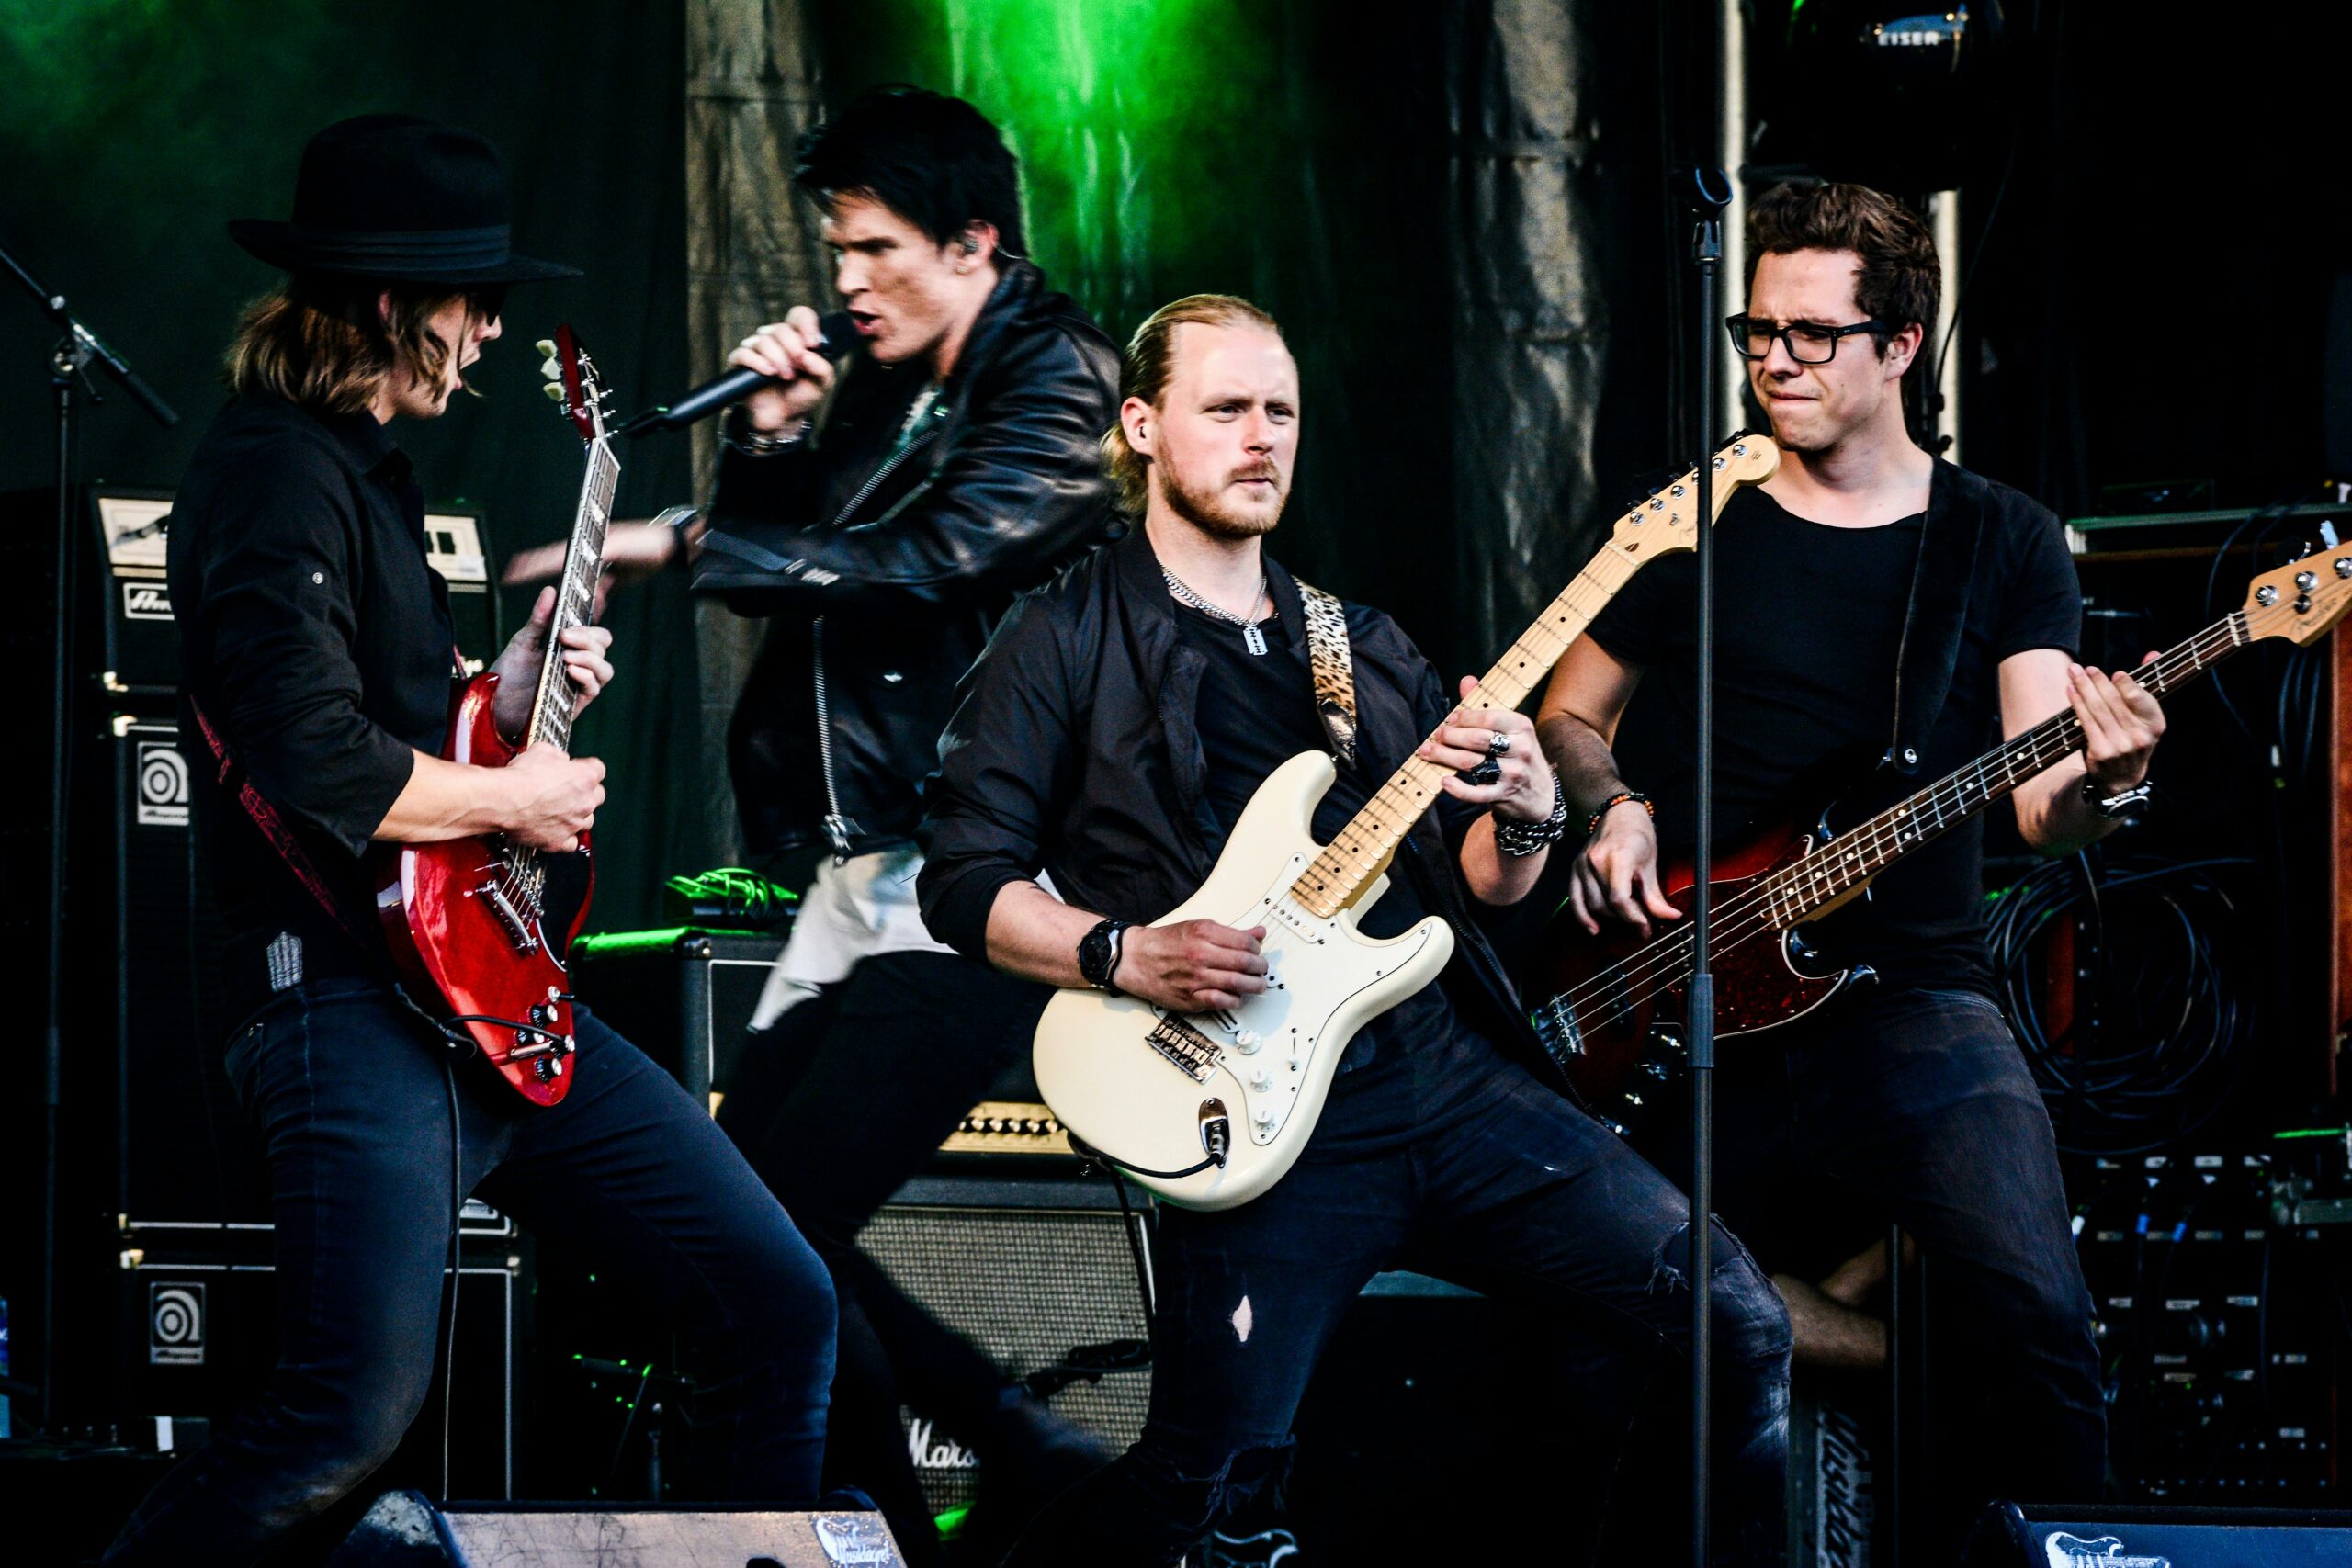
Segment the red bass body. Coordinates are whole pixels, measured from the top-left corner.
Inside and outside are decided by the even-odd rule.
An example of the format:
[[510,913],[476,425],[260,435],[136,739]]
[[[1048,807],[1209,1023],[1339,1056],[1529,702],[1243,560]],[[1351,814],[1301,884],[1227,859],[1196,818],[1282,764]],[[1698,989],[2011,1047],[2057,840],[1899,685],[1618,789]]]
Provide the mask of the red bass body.
[[[473,1039],[491,1066],[527,1100],[544,1106],[560,1102],[571,1084],[572,1012],[564,958],[586,915],[593,886],[593,861],[583,834],[579,851],[566,856],[523,851],[498,835],[384,847],[379,852],[378,915],[395,965],[419,1003],[442,1014]],[[500,676],[485,671],[458,688],[443,756],[450,762],[502,768],[518,753],[500,734],[492,717]]]
[[[1695,880],[1689,857],[1662,863],[1663,893],[1687,918],[1679,923],[1653,920],[1650,938],[1620,921],[1606,920],[1600,935],[1588,933],[1566,908],[1555,916],[1544,937],[1527,992],[1537,1028],[1588,1104],[1621,1131],[1631,1131],[1653,1111],[1660,1090],[1681,1076],[1685,1045],[1689,922]],[[1795,931],[1761,930],[1737,915],[1757,881],[1816,852],[1826,831],[1799,831],[1782,820],[1717,851],[1713,858],[1711,966],[1716,989],[1715,1026],[1718,1042],[1770,1029],[1818,1008],[1853,977],[1851,971],[1810,972],[1804,965],[1809,953]],[[1671,979],[1664,978],[1667,954],[1677,960]],[[1724,940],[1737,928],[1748,931],[1744,940]]]

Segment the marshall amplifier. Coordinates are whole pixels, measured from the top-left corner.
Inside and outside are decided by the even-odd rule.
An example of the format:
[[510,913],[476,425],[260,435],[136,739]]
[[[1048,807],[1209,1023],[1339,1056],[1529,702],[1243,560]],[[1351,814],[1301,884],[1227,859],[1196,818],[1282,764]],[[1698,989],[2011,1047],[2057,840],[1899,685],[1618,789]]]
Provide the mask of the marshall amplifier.
[[[115,702],[161,707],[175,697],[181,680],[180,646],[165,573],[172,491],[101,485],[91,488],[92,506],[105,572],[106,592],[101,637],[101,682]],[[424,525],[427,558],[447,583],[458,644],[473,664],[496,655],[503,619],[492,577],[483,513],[478,509],[441,505],[427,513]]]
[[[857,1245],[910,1298],[985,1352],[1007,1376],[1022,1381],[1054,1411],[1122,1450],[1139,1436],[1148,1404],[1150,1378],[1146,1320],[1136,1269],[1137,1249],[1145,1246],[1144,1213],[1123,1214],[1106,1180],[922,1177],[906,1184],[861,1232]],[[901,1411],[908,1444],[927,1501],[934,1513],[969,1505],[977,1495],[979,1460],[922,1414]]]
[[1972,1531],[1962,1561],[1964,1568],[2315,1568],[2352,1562],[2352,1512],[2169,1507],[2036,1506],[2002,1502],[1990,1506]]

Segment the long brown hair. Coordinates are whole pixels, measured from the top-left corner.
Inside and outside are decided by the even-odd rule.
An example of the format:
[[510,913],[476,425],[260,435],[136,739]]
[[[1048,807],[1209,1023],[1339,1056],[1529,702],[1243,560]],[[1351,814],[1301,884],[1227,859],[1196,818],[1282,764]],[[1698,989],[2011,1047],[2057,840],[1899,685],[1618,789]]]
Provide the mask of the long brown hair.
[[[1158,409],[1172,371],[1172,343],[1176,327],[1188,323],[1224,327],[1255,325],[1281,336],[1279,323],[1265,310],[1239,296],[1198,294],[1180,299],[1158,310],[1138,327],[1129,342],[1123,359],[1121,400],[1135,397]],[[1147,472],[1149,461],[1133,450],[1125,438],[1123,423],[1114,422],[1100,444],[1120,510],[1140,517],[1148,504]]]
[[420,288],[326,275],[299,274],[247,308],[224,361],[224,378],[238,394],[266,391],[319,411],[347,413],[366,411],[396,367],[404,366],[420,385],[438,386],[454,347],[431,331],[431,319],[464,295],[445,287]]

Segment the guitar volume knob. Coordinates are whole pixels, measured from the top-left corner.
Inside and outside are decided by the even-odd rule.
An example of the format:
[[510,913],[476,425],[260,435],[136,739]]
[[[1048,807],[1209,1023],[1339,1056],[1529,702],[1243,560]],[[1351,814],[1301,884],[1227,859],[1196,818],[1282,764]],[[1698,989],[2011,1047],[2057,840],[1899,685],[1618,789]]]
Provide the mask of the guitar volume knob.
[[1262,1038],[1256,1031],[1244,1028],[1237,1032],[1234,1037],[1236,1048],[1244,1055],[1255,1054],[1262,1046]]

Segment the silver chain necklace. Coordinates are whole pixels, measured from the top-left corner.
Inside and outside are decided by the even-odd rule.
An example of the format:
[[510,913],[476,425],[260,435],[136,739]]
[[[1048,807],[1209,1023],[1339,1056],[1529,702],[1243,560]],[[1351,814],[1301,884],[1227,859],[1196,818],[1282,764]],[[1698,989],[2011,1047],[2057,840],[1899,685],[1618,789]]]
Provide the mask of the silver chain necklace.
[[[1192,589],[1163,566],[1162,575],[1172,595],[1184,604],[1215,618],[1242,627],[1245,644],[1252,655],[1264,656],[1269,646],[1261,628],[1261,623],[1272,614],[1271,608],[1265,615],[1246,617],[1228,611],[1210,602]],[[1253,605],[1260,601],[1270,601],[1266,576],[1261,572],[1261,583]]]

